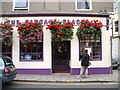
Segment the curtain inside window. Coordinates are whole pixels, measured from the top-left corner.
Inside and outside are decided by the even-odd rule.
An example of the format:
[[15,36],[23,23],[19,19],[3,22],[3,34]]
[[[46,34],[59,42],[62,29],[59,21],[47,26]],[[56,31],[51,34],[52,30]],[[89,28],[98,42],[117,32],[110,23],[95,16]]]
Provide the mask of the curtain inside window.
[[89,0],[85,0],[85,9],[90,9],[90,4]]

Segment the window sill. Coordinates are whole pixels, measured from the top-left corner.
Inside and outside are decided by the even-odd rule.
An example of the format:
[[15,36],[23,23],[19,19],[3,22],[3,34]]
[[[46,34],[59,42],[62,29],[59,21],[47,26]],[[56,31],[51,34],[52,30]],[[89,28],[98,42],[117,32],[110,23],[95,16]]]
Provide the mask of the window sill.
[[20,60],[20,62],[42,62],[44,60],[42,59],[38,60]]
[[[103,60],[97,59],[92,59],[89,61],[101,61]],[[83,59],[78,60],[81,61]]]
[[76,11],[92,11],[92,9],[76,9]]

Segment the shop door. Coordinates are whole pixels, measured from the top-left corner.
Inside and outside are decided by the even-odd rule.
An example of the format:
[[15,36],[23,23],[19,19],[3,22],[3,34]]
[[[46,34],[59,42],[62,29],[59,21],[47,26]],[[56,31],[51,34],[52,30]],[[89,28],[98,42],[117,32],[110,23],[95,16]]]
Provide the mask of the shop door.
[[53,44],[52,42],[52,67],[53,73],[69,73],[70,71],[69,63],[70,57],[70,41],[64,41],[59,43]]

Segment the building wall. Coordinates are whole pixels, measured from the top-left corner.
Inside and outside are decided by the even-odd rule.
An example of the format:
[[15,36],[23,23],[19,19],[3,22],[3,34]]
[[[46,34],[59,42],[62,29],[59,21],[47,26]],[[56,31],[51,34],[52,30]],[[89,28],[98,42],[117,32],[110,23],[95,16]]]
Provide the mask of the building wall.
[[2,14],[2,2],[0,0],[0,14]]
[[[20,61],[19,55],[20,51],[19,41],[17,29],[18,28],[14,27],[13,34],[13,38],[12,55],[13,61],[15,64],[18,71],[18,73],[29,73],[46,74],[52,74],[52,63],[51,42],[51,35],[49,30],[46,30],[46,26],[45,24],[43,31],[44,29],[43,46],[43,61]],[[41,19],[41,18],[45,20],[46,19],[53,19],[57,18],[57,20],[69,19],[70,21],[80,19],[80,20],[84,19],[95,20],[100,20],[103,24],[104,25],[102,29],[102,60],[95,61],[91,61],[92,65],[88,68],[90,69],[89,74],[111,73],[110,72],[111,61],[110,38],[110,32],[109,30],[105,30],[107,29],[106,26],[107,23],[106,22],[107,18],[105,17],[94,17],[76,16],[66,16],[60,17],[62,16],[58,16],[50,17],[52,16],[44,17],[45,16],[41,17],[37,16],[35,17],[12,17],[10,18],[8,17],[9,20],[21,20],[19,21],[24,22],[26,19],[31,20],[37,19]],[[76,35],[77,30],[78,26],[79,25],[75,25],[73,31],[74,31],[74,35],[72,40],[71,41],[71,59],[69,63],[70,69],[71,69],[70,72],[72,74],[79,74],[81,65],[81,61],[79,61],[79,44],[78,39]]]
[[[13,11],[12,2],[12,0],[8,0],[10,1],[8,3],[7,0],[4,0],[4,2],[2,2],[2,14],[26,14],[43,13],[47,14],[52,13],[63,13],[61,14],[68,13],[72,14],[93,13],[97,13],[101,10],[106,10],[109,12],[113,12],[113,6],[112,2],[92,2],[92,10],[83,11],[75,10],[75,0],[73,0],[70,2],[44,2],[47,0],[43,0],[43,2],[30,2],[30,6],[29,11],[27,10],[17,10]],[[18,36],[17,29],[18,28],[14,27],[13,36],[13,44],[12,48],[13,54],[12,53],[13,62],[15,63],[18,73],[29,73],[48,74],[52,74],[52,66],[51,47],[51,35],[49,30],[46,30],[46,26],[44,26],[44,30],[43,51],[43,61],[32,62],[26,61],[20,61],[19,55],[20,51],[19,44],[19,38],[17,38]],[[95,16],[90,17],[86,17],[82,15],[83,16],[73,16],[55,17],[57,16],[49,17],[40,16],[32,17],[12,17],[8,19],[16,19],[25,20],[26,18],[29,19],[43,18],[47,19],[49,18],[56,19],[54,18],[60,19],[60,20],[64,18],[69,19],[88,19],[92,20],[97,19],[101,21],[104,23],[104,27],[102,29],[102,60],[95,61],[91,61],[92,65],[88,68],[90,69],[89,74],[93,74],[110,73],[111,60],[111,56],[110,39],[110,31],[108,30],[106,30],[106,17],[93,17]],[[79,43],[77,38],[76,35],[77,27],[79,26],[74,26],[74,35],[72,40],[71,41],[71,59],[69,63],[70,69],[71,67],[70,73],[73,74],[79,74],[81,65],[81,61],[79,61]],[[32,1],[34,0],[29,0]]]
[[119,48],[119,38],[118,37],[119,31],[117,32],[115,32],[115,23],[114,22],[118,20],[118,14],[117,14],[113,15],[112,19],[113,17],[113,23],[112,21],[113,25],[113,33],[112,46],[112,57],[116,59],[119,59],[119,50],[118,52]]
[[114,38],[113,41],[112,47],[113,45],[112,50],[112,56],[114,59],[118,59],[119,57],[119,50],[118,52],[119,48],[119,38]]
[[[119,21],[119,13],[120,13],[120,10],[119,7],[120,7],[120,1],[118,0],[118,12],[116,14],[114,10],[114,15],[112,16],[113,22],[112,23],[113,24],[113,39],[112,39],[112,57],[115,58],[117,60],[120,59],[120,48],[119,45],[120,45],[120,38],[119,38],[119,35],[120,35],[119,32],[120,32],[120,28],[118,28],[119,29],[118,32],[115,32],[115,23],[114,23],[115,21],[119,21],[119,23],[120,23],[120,21]],[[117,1],[117,0],[114,0],[114,2]],[[113,8],[113,9],[115,9]],[[119,25],[120,25],[120,24]]]
[[[118,8],[118,14],[119,26],[119,37],[120,35],[120,0],[118,2],[118,6],[119,10]],[[118,43],[119,41],[118,45],[119,47],[118,50],[118,55],[119,53],[118,57],[120,61],[120,37]]]
[[32,1],[34,0],[29,0],[33,2],[31,2],[30,1],[30,6],[29,11],[27,10],[17,10],[13,11],[13,9],[12,4],[13,6],[12,0],[8,1],[10,2],[2,2],[2,13],[6,14],[7,13],[97,13],[101,10],[107,10],[109,12],[113,12],[112,2],[99,2],[95,1],[97,2],[92,2],[92,10],[82,11],[76,10],[75,7],[75,3],[74,1],[76,0],[74,0],[67,2],[64,1],[63,3],[61,0],[61,2],[58,0],[58,3],[57,1],[55,2],[44,2],[46,1],[40,2],[34,2]]

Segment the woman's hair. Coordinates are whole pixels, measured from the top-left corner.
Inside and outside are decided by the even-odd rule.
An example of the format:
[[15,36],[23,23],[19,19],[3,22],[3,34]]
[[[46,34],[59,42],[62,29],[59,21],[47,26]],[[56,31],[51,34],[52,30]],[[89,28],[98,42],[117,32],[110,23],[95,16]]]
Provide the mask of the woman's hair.
[[85,53],[88,53],[88,51],[89,50],[85,49]]

